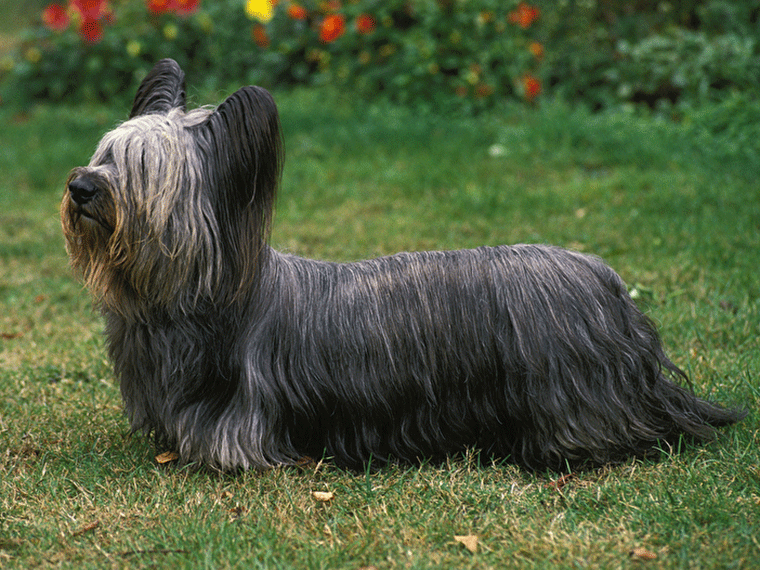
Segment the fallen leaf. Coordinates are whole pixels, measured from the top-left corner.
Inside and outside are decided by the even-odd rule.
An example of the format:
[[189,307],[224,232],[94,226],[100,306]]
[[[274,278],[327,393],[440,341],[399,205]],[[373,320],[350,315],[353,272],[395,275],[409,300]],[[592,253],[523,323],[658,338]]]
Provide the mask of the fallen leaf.
[[630,557],[634,559],[641,560],[653,560],[657,558],[657,555],[653,552],[646,549],[642,547],[636,547],[629,553]]
[[331,501],[334,497],[334,493],[327,491],[312,491],[312,497],[316,500],[320,502],[327,502]]
[[558,491],[560,491],[567,483],[575,478],[575,474],[571,473],[559,477],[556,481],[551,481],[545,485],[546,487]]
[[454,538],[455,541],[462,544],[466,549],[473,553],[477,552],[478,541],[478,537],[475,535],[455,535]]
[[89,532],[93,530],[99,526],[99,521],[95,521],[91,523],[86,525],[72,534],[72,536],[79,536],[87,532]]
[[162,453],[155,457],[157,463],[161,464],[165,464],[179,459],[179,453],[172,451],[168,451]]
[[299,468],[303,468],[303,469],[315,466],[317,462],[312,458],[308,456],[304,456],[296,460],[295,466]]

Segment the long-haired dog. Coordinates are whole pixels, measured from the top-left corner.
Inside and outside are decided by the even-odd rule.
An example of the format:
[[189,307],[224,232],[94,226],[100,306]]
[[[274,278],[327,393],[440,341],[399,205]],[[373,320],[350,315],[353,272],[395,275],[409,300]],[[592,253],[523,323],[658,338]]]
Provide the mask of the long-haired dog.
[[715,427],[738,421],[744,413],[710,404],[678,384],[687,378],[665,355],[654,327],[631,300],[620,277],[597,258],[549,246],[522,245],[439,252],[403,253],[363,262],[340,264],[305,259],[273,250],[266,244],[283,157],[278,112],[270,94],[261,88],[243,87],[215,109],[185,110],[184,73],[173,60],[160,60],[138,89],[129,120],[104,136],[88,166],[71,171],[60,212],[69,254],[105,315],[108,350],[133,430],[154,433],[159,444],[176,450],[182,459],[227,470],[295,463],[305,456],[329,456],[342,466],[357,467],[372,461],[434,459],[471,448],[536,469],[600,465],[643,454],[683,438],[699,441],[712,438]]

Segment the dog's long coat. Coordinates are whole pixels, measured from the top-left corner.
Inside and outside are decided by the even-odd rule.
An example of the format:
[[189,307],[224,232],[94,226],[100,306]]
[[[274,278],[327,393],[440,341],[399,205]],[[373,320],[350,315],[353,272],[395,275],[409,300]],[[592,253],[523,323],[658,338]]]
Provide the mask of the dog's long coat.
[[644,455],[659,444],[712,438],[715,427],[737,421],[744,414],[705,402],[677,383],[687,377],[665,356],[654,327],[631,300],[620,277],[597,258],[549,246],[525,245],[444,252],[407,253],[351,264],[319,262],[280,253],[265,245],[282,161],[277,109],[266,90],[243,87],[215,110],[185,111],[183,74],[174,61],[162,60],[139,88],[130,119],[103,138],[89,166],[73,170],[62,205],[62,221],[72,262],[83,271],[105,314],[108,347],[133,429],[154,433],[161,444],[177,449],[182,459],[230,469],[293,463],[303,456],[329,456],[344,465],[445,456],[472,447],[535,469],[598,465]]

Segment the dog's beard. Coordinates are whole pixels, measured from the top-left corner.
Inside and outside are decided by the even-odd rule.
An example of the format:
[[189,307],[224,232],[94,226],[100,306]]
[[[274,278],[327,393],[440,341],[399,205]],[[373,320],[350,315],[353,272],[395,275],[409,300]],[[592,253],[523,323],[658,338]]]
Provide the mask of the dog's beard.
[[70,215],[72,219],[72,226],[74,230],[81,234],[85,234],[100,231],[105,231],[108,236],[113,235],[114,228],[112,223],[97,210],[88,209],[71,204],[69,206],[71,211]]
[[110,203],[91,204],[83,207],[76,203],[67,193],[64,197],[61,206],[61,220],[71,265],[80,272],[86,285],[93,293],[97,301],[111,305],[116,299],[108,300],[118,288],[114,286],[115,280],[113,258],[114,227],[115,223],[114,210]]

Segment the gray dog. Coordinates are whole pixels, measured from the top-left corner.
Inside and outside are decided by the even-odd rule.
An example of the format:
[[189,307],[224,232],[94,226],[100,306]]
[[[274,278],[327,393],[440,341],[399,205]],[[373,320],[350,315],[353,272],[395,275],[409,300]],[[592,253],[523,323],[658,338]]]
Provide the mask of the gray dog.
[[700,399],[677,383],[687,378],[666,356],[653,326],[631,300],[620,277],[597,258],[548,246],[526,245],[443,252],[405,253],[363,262],[343,264],[314,261],[280,253],[266,245],[281,170],[282,150],[278,112],[270,95],[263,89],[245,86],[215,109],[185,110],[184,74],[174,60],[161,60],[147,76],[137,92],[129,120],[104,136],[88,166],[72,170],[62,204],[62,223],[72,264],[81,271],[105,316],[108,348],[133,430],[153,433],[160,445],[176,450],[182,460],[228,470],[296,463],[302,456],[329,457],[347,467],[441,457],[471,448],[535,469],[595,466],[643,455],[682,437],[698,441],[713,438],[715,427],[738,421],[745,413],[722,408]]

